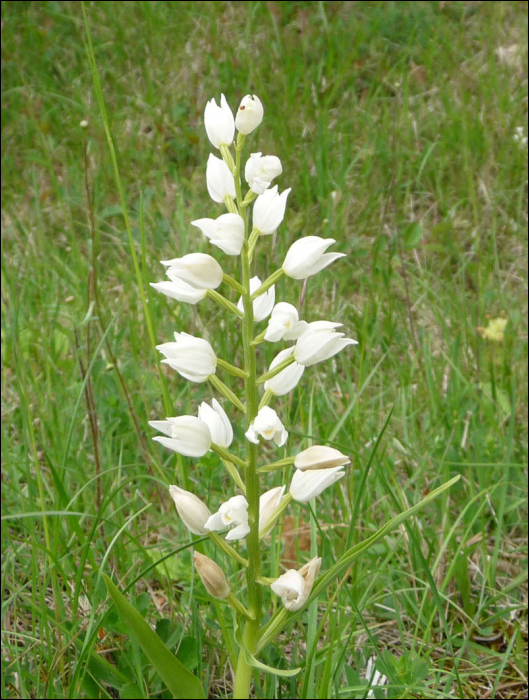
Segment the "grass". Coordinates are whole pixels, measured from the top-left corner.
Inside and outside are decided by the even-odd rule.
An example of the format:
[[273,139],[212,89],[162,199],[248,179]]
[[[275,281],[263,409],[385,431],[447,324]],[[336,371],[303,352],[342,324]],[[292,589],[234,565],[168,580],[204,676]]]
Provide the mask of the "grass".
[[[355,544],[454,474],[463,478],[452,490],[367,553],[284,637],[264,650],[264,663],[309,668],[304,681],[265,676],[255,690],[256,697],[368,697],[365,669],[371,657],[392,685],[391,697],[523,697],[527,680],[527,407],[526,150],[513,140],[515,128],[527,121],[526,2],[501,2],[96,2],[85,5],[131,228],[129,239],[89,63],[80,2],[3,2],[2,7],[2,455],[3,697],[167,697],[143,654],[108,604],[99,571],[111,573],[180,659],[202,678],[212,697],[229,696],[236,648],[231,618],[222,606],[212,606],[190,573],[189,539],[166,495],[166,483],[188,484],[216,506],[227,480],[213,456],[201,460],[201,469],[161,451],[150,439],[149,419],[194,412],[200,398],[210,394],[160,369],[152,343],[167,341],[176,328],[213,338],[219,355],[231,359],[238,350],[237,331],[211,303],[189,308],[150,293],[149,282],[163,279],[159,260],[197,250],[212,251],[188,222],[217,212],[205,190],[205,162],[210,148],[201,124],[205,101],[224,92],[233,107],[248,90],[261,96],[266,114],[257,149],[282,158],[281,188],[292,186],[285,223],[256,261],[263,275],[272,271],[293,239],[309,234],[335,238],[348,259],[309,281],[302,317],[339,319],[361,345],[329,364],[311,368],[296,393],[279,405],[296,451],[311,434],[352,454],[354,463],[342,488],[325,494],[312,508],[292,507],[281,540],[272,540],[268,576],[290,560],[306,560],[318,548],[326,571],[348,544]],[[508,320],[503,342],[484,341],[478,329],[503,313]],[[281,299],[295,302],[301,287],[289,279],[279,284]],[[287,477],[278,472],[266,476],[270,489]],[[263,368],[276,351],[260,345]],[[373,460],[372,450],[392,410],[391,418]]]

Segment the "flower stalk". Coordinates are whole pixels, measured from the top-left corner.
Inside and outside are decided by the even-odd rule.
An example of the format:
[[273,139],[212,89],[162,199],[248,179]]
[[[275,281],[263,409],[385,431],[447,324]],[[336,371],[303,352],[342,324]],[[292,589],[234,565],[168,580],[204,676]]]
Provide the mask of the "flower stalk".
[[[258,445],[246,440],[246,483],[250,532],[247,537],[248,564],[247,573],[248,608],[251,619],[246,620],[242,638],[250,654],[255,651],[262,613],[262,588],[256,581],[261,574],[261,562],[259,540],[259,500],[260,494],[259,479],[257,471]],[[251,276],[248,243],[246,239],[241,254],[244,317],[242,321],[242,334],[244,357],[244,366],[247,376],[245,383],[246,405],[246,428],[249,429],[258,412],[259,400],[257,381],[256,358],[255,348],[252,344],[254,329],[253,303],[251,298],[250,283]],[[247,662],[245,652],[241,649],[238,657],[233,698],[249,698],[252,671]],[[242,207],[242,193],[240,184],[241,166],[241,154],[245,138],[241,134],[237,141],[235,178],[238,201],[245,220],[245,233],[247,238],[248,232],[247,213]]]

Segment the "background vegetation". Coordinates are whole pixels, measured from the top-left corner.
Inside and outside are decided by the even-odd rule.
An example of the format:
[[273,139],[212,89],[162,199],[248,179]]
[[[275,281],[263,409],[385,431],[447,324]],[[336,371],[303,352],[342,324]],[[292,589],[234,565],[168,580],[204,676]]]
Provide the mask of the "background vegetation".
[[[165,697],[161,683],[107,601],[99,570],[111,573],[178,656],[204,680],[212,697],[228,696],[235,648],[231,618],[223,606],[212,607],[190,570],[189,539],[168,497],[166,483],[188,484],[217,506],[226,477],[216,459],[178,461],[152,442],[147,420],[196,411],[196,387],[158,368],[154,345],[181,329],[214,338],[218,355],[233,358],[238,346],[237,328],[206,301],[194,309],[150,293],[148,283],[164,277],[158,261],[199,249],[215,253],[188,222],[218,212],[205,191],[205,163],[210,147],[201,123],[205,100],[224,92],[233,108],[246,92],[256,92],[265,104],[265,125],[252,143],[283,160],[280,188],[292,186],[286,221],[269,246],[261,245],[259,265],[271,272],[293,238],[311,234],[335,238],[347,258],[307,284],[303,318],[339,320],[361,344],[333,363],[312,368],[282,412],[297,450],[311,433],[353,455],[348,477],[309,509],[297,506],[270,550],[270,575],[319,549],[325,570],[348,541],[360,541],[400,510],[458,472],[464,478],[445,496],[376,547],[264,657],[272,665],[307,666],[306,680],[266,678],[254,689],[257,697],[383,697],[381,689],[367,690],[366,667],[373,664],[390,679],[390,697],[525,697],[527,633],[527,510],[526,505],[527,417],[526,144],[514,135],[527,120],[526,2],[91,2],[86,7],[131,225],[129,240],[86,51],[80,2],[2,2],[2,459],[3,697]],[[486,340],[479,329],[503,314],[508,321],[503,341]],[[279,298],[292,301],[301,293],[298,283],[281,281]],[[391,419],[365,479],[369,457],[393,407]],[[263,368],[276,350],[261,346]],[[276,472],[269,489],[285,478]]]

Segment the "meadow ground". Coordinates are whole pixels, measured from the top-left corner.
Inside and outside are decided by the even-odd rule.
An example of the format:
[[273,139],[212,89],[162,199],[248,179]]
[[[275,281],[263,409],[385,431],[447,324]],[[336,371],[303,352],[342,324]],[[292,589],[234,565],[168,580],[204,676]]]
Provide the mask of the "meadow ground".
[[[366,667],[374,661],[392,684],[391,697],[527,698],[527,391],[527,310],[526,243],[527,145],[526,2],[92,2],[86,8],[130,221],[129,239],[86,50],[81,2],[2,2],[2,580],[2,697],[159,697],[163,685],[108,604],[99,571],[111,573],[172,649],[206,684],[212,697],[227,697],[231,688],[230,662],[236,655],[229,614],[193,590],[187,531],[177,519],[165,487],[176,480],[217,501],[227,478],[215,458],[205,458],[199,471],[153,444],[148,419],[194,412],[199,397],[210,394],[170,373],[157,371],[154,343],[167,341],[175,329],[215,336],[219,356],[234,357],[240,344],[236,330],[212,305],[183,306],[151,291],[147,283],[163,279],[159,261],[197,250],[213,252],[189,221],[218,213],[205,191],[205,163],[210,147],[201,123],[205,101],[224,92],[233,108],[247,91],[259,94],[267,110],[257,149],[282,158],[281,189],[292,186],[285,223],[258,256],[259,265],[271,273],[293,239],[308,234],[334,237],[347,258],[307,284],[303,318],[340,320],[360,345],[332,362],[312,368],[281,410],[295,447],[310,433],[352,455],[353,463],[340,487],[323,494],[315,509],[298,506],[270,547],[271,571],[317,547],[328,567],[349,542],[359,542],[395,514],[456,474],[463,476],[454,488],[370,551],[263,657],[270,665],[306,667],[305,682],[266,676],[255,688],[256,697],[367,698]],[[504,339],[482,337],[491,319],[506,318]],[[297,300],[301,286],[291,280],[279,283],[283,300]],[[273,357],[275,348],[260,346],[262,365]],[[394,409],[374,459],[372,448]],[[268,487],[281,483],[282,473],[273,474]]]

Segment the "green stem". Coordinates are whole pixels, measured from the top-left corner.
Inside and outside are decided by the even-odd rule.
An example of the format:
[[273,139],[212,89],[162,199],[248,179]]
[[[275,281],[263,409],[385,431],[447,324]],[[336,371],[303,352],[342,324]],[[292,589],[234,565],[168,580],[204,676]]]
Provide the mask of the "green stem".
[[265,473],[275,471],[293,465],[296,457],[288,457],[258,468],[258,473]]
[[245,484],[235,466],[232,462],[226,460],[222,460],[224,465],[226,469],[237,485],[240,488],[244,495],[246,495],[246,488]]
[[238,614],[242,616],[248,621],[254,620],[251,614],[235,597],[231,592],[225,600]]
[[241,318],[242,318],[243,314],[238,308],[238,307],[215,290],[208,289],[206,295],[214,300],[225,309]]
[[233,290],[240,294],[244,293],[244,289],[236,279],[225,273],[223,275],[223,282]]
[[233,463],[244,468],[248,465],[245,461],[235,455],[229,453],[227,449],[219,445],[213,444],[212,443],[211,450],[217,454],[223,461]]
[[210,531],[209,535],[213,543],[244,567],[248,566],[248,561],[237,552],[226,540],[219,536],[216,532]]
[[[259,480],[257,471],[258,446],[247,441],[247,466],[245,470],[250,531],[246,537],[248,557],[247,579],[248,599],[248,611],[252,618],[246,621],[243,633],[244,644],[251,654],[255,651],[262,613],[262,590],[257,580],[261,573],[261,565],[259,541]],[[248,243],[246,238],[241,255],[242,271],[244,316],[242,320],[242,334],[244,354],[244,366],[248,376],[245,381],[246,403],[246,427],[248,428],[257,415],[259,400],[257,380],[255,347],[251,344],[254,336],[254,327],[253,306],[250,289],[250,263],[248,251]],[[237,665],[233,695],[234,699],[249,698],[252,675],[252,669],[246,661],[245,653],[241,649]],[[235,180],[238,203],[242,204],[242,195],[240,183],[241,155],[244,138],[239,134],[236,151],[236,163]],[[240,206],[245,222],[246,237],[248,232],[247,211]]]
[[227,209],[230,213],[239,214],[238,208],[237,207],[232,197],[228,195],[227,195],[224,200],[225,205]]
[[255,346],[264,342],[267,329],[264,329],[260,334],[253,339],[252,344],[253,345]]
[[261,399],[261,401],[259,405],[259,409],[260,411],[263,407],[268,406],[271,401],[275,395],[270,389],[266,389]]
[[245,406],[242,403],[238,398],[216,375],[213,374],[208,377],[208,381],[226,398],[234,405],[240,410],[244,413],[246,410]]
[[230,374],[239,378],[246,379],[248,374],[243,370],[235,366],[220,358],[217,358],[217,366],[220,367]]
[[262,284],[252,295],[252,300],[254,300],[263,294],[283,276],[284,272],[282,268],[280,268],[267,278]]
[[287,367],[291,364],[295,362],[294,353],[280,363],[274,368],[263,375],[257,379],[257,384],[259,385],[264,383],[268,380],[276,376]]

